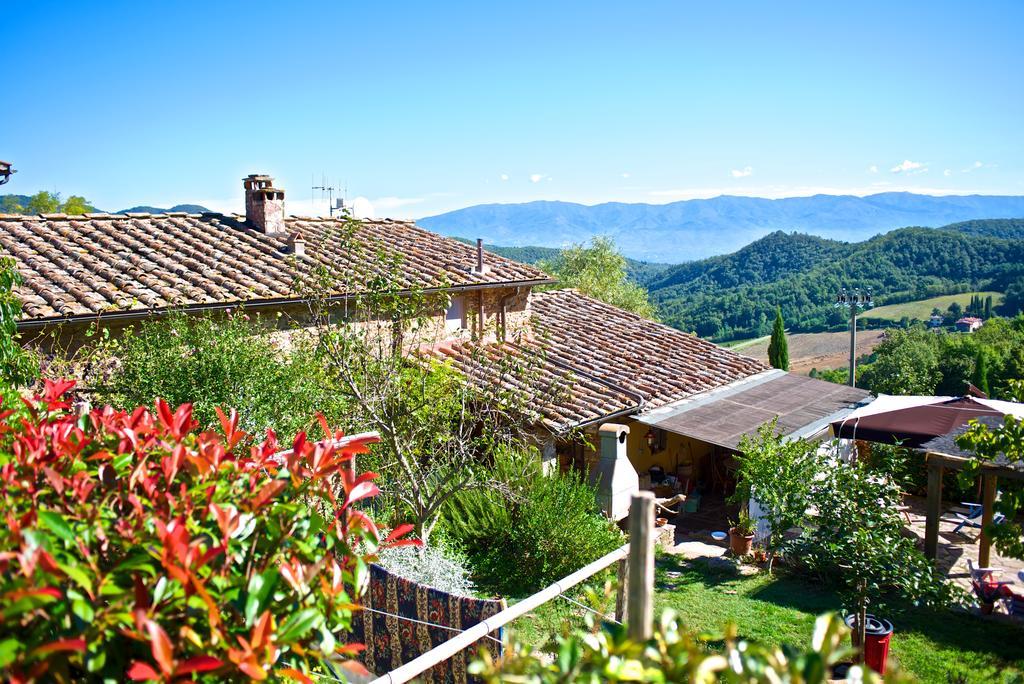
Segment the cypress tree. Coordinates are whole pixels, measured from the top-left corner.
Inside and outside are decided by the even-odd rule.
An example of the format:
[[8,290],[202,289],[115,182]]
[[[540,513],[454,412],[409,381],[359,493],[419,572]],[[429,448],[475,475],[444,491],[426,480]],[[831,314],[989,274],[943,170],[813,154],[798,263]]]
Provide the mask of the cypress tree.
[[992,296],[990,295],[985,298],[984,313],[984,318],[987,319],[991,318],[992,314]]
[[772,367],[784,370],[788,370],[789,366],[788,343],[785,335],[784,324],[781,312],[781,308],[777,307],[776,317],[774,322],[768,349],[769,362]]
[[990,393],[989,386],[989,379],[988,356],[985,352],[984,348],[979,348],[975,361],[974,371],[972,375],[972,384],[987,395]]

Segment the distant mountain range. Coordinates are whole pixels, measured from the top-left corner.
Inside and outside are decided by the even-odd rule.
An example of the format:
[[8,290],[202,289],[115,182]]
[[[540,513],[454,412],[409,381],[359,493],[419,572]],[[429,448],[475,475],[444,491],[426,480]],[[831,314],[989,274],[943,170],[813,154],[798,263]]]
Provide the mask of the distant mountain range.
[[198,213],[209,212],[211,210],[201,205],[191,204],[181,204],[168,208],[161,208],[149,206],[138,206],[114,212],[119,214],[136,213],[143,213],[158,214],[175,212]]
[[[894,230],[861,242],[843,242],[799,233],[773,232],[732,253],[671,266],[629,262],[629,276],[647,288],[662,320],[674,327],[720,341],[767,335],[777,305],[781,308],[788,330],[795,333],[846,329],[846,313],[833,307],[834,296],[844,287],[872,290],[877,305],[898,303],[975,290],[1024,291],[1024,219],[988,219],[962,222],[936,228],[911,227]],[[498,254],[531,262],[556,258],[559,251],[532,247],[487,247]],[[1013,302],[1003,313],[1012,316],[1020,306]],[[869,310],[862,318],[872,318]]]
[[559,247],[588,240],[596,234],[611,235],[626,256],[642,261],[679,263],[734,251],[774,231],[794,231],[847,242],[860,241],[902,226],[936,227],[976,219],[1024,217],[1024,196],[934,196],[900,192],[865,196],[831,195],[779,199],[727,196],[657,205],[645,204],[609,203],[590,206],[565,202],[541,201],[519,204],[495,204],[479,205],[417,220],[423,227],[449,236],[482,237],[486,242],[499,245]]

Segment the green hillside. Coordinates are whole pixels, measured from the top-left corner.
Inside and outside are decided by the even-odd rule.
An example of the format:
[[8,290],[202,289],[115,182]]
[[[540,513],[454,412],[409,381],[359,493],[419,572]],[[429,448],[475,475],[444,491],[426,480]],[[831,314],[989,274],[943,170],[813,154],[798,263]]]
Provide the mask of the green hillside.
[[[985,230],[1008,230],[1012,227],[972,222],[971,229],[948,227],[944,229],[904,228],[858,243],[838,243],[798,234],[774,233],[732,254],[670,268],[649,284],[651,297],[665,323],[719,341],[766,335],[776,306],[781,306],[788,330],[795,332],[815,332],[840,329],[846,325],[846,315],[834,307],[835,296],[843,287],[871,289],[878,304],[885,306],[950,294],[982,291],[1019,293],[1024,282],[1024,240],[985,236]],[[1016,293],[1006,303],[1020,301]]]
[[905,317],[924,321],[928,319],[935,308],[945,312],[951,304],[955,302],[966,308],[969,304],[973,296],[980,296],[983,300],[990,295],[993,299],[993,304],[997,307],[1002,303],[1003,293],[990,291],[966,292],[958,294],[948,295],[873,308],[864,314],[864,318],[898,321]]

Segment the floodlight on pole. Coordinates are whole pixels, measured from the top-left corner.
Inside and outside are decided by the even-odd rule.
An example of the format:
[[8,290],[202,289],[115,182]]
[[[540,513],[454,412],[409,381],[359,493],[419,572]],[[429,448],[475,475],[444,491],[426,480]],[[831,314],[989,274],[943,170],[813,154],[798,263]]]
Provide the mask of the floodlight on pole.
[[848,308],[850,312],[850,346],[849,369],[849,385],[855,388],[856,356],[856,330],[858,310],[865,310],[873,306],[872,295],[870,289],[863,291],[856,289],[848,290],[844,287],[836,297],[835,308]]

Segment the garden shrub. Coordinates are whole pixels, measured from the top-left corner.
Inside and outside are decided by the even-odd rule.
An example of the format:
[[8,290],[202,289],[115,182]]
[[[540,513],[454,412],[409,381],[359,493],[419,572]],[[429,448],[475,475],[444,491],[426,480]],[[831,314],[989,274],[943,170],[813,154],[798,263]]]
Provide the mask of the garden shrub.
[[379,551],[377,563],[395,575],[452,594],[462,596],[475,596],[475,590],[464,556],[436,543],[418,548],[412,548],[408,546],[390,548]]
[[[488,684],[529,682],[536,684],[571,682],[597,683],[610,682],[695,683],[822,684],[833,680],[832,667],[850,660],[854,652],[844,644],[848,630],[836,615],[826,614],[817,619],[809,649],[801,650],[789,646],[769,647],[753,644],[738,638],[735,627],[727,628],[719,643],[710,635],[695,635],[683,629],[672,610],[665,610],[655,628],[653,638],[646,645],[629,640],[623,627],[613,625],[595,629],[592,616],[587,616],[590,631],[573,633],[559,638],[557,652],[552,660],[541,660],[530,645],[512,642],[500,660],[493,660],[486,651],[470,666],[470,670]],[[861,666],[852,666],[847,675],[847,681],[870,682],[904,682],[913,680],[890,666],[884,678]]]
[[[280,452],[273,431],[249,449],[236,412],[219,414],[219,431],[200,432],[188,403],[175,409],[158,399],[155,412],[141,406],[129,413],[106,407],[79,417],[70,411],[69,394],[75,383],[46,381],[44,394],[30,402],[27,421],[0,412],[0,517],[7,528],[0,545],[0,676],[13,681],[238,680],[288,677],[302,681],[325,659],[344,659],[357,649],[343,644],[355,595],[367,578],[367,558],[352,550],[358,545],[375,553],[379,537],[373,522],[354,505],[377,494],[373,473],[356,476],[351,465],[354,455],[367,451],[370,437],[343,446],[322,420],[326,441],[312,442],[300,431],[290,452]],[[336,515],[324,519],[308,501],[324,501]],[[402,544],[406,526],[397,529],[380,544]]]
[[503,483],[501,487],[464,491],[452,500],[446,512],[446,531],[450,538],[462,546],[473,570],[473,579],[480,588],[507,596],[527,595],[569,574],[622,545],[625,541],[620,531],[600,513],[593,488],[575,472],[545,475],[536,451],[498,452],[493,466],[495,478]]
[[321,366],[311,345],[297,337],[291,349],[284,350],[274,343],[258,320],[241,313],[219,318],[191,317],[177,312],[163,319],[144,322],[130,333],[102,343],[102,353],[116,358],[110,377],[92,379],[100,399],[121,408],[148,404],[155,397],[162,397],[172,405],[193,401],[193,415],[204,428],[217,423],[215,411],[218,406],[234,406],[246,423],[241,427],[256,435],[269,427],[282,435],[292,435],[308,426],[312,407],[317,407],[334,423],[345,415],[344,406],[326,387]]

